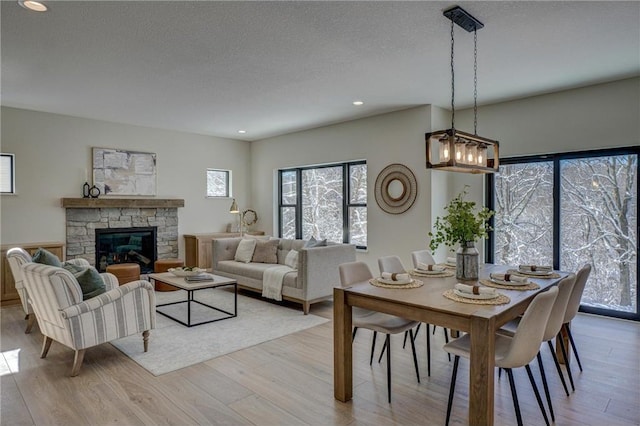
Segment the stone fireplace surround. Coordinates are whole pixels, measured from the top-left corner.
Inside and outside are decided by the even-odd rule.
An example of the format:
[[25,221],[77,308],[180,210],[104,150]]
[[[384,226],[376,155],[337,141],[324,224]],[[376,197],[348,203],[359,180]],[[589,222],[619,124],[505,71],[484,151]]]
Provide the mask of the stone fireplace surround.
[[85,258],[90,264],[95,266],[95,229],[114,228],[147,227],[157,227],[157,259],[178,258],[178,222],[177,207],[184,207],[184,200],[172,199],[77,199],[63,198],[62,205],[66,210],[66,259]]

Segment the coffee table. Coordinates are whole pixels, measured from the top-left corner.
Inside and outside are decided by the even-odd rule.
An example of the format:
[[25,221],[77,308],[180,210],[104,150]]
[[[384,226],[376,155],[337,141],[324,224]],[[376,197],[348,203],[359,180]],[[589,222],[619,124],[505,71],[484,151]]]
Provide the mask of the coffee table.
[[[149,278],[153,280],[157,280],[176,288],[187,291],[187,299],[175,302],[161,304],[156,306],[156,312],[177,322],[188,327],[200,325],[235,317],[237,316],[237,280],[212,274],[213,280],[209,281],[195,282],[188,282],[182,277],[178,277],[169,272],[157,273],[149,274]],[[234,308],[232,312],[195,300],[194,293],[199,290],[219,288],[233,286],[234,290]],[[226,314],[225,316],[205,321],[194,323],[191,320],[191,311],[192,303],[196,303],[207,307],[213,310]],[[157,308],[171,305],[182,304],[187,303],[187,322],[159,310]]]

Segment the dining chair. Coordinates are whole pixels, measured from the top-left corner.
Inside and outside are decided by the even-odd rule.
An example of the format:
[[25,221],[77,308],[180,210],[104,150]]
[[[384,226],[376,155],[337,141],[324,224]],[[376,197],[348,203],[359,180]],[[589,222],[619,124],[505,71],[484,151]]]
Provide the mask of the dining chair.
[[[576,278],[576,274],[570,274],[561,280],[558,284],[558,295],[553,305],[543,336],[542,342],[547,342],[550,350],[558,373],[567,396],[569,396],[568,388],[552,343],[552,340],[556,338],[562,326],[569,299],[575,284]],[[536,356],[549,409],[551,419],[555,422],[555,417],[552,404],[544,367],[540,351],[539,350]],[[514,335],[520,322],[520,317],[504,324],[498,332],[503,335],[512,336]]]
[[[429,250],[419,250],[417,251],[413,251],[411,254],[414,269],[418,269],[418,265],[421,263],[428,265],[434,265],[436,264],[435,260]],[[430,360],[430,324],[426,323],[427,343],[428,365],[428,375],[430,376],[431,365]],[[443,327],[443,331],[445,343],[449,343],[449,337],[447,328]],[[438,327],[433,325],[433,335]],[[448,352],[447,355],[450,362],[451,360],[451,356]],[[416,333],[417,336],[417,330]]]
[[[388,402],[391,403],[391,362],[390,335],[409,331],[416,376],[419,384],[420,382],[420,377],[412,330],[418,323],[418,322],[383,313],[373,311],[356,307],[352,307],[352,324],[354,328],[352,339],[355,337],[355,328],[365,328],[373,331],[373,341],[371,349],[370,366],[372,363],[376,336],[378,332],[386,334],[385,345],[388,349],[386,358],[387,362],[387,380]],[[339,265],[340,277],[342,288],[359,282],[365,282],[373,278],[370,270],[365,262],[349,262]]]
[[[562,329],[566,332],[569,338],[569,344],[570,344],[581,372],[583,371],[581,363],[571,330],[570,323],[575,317],[579,309],[582,296],[589,276],[592,268],[590,264],[586,264],[577,272],[574,286],[568,302],[567,307],[563,321]],[[563,339],[561,332],[558,341],[560,342],[564,357],[568,375],[573,391],[575,391],[575,387],[570,366],[570,361],[568,358],[568,354],[565,353]]]
[[[547,323],[554,303],[558,294],[558,287],[553,287],[548,290],[540,293],[530,303],[522,317],[513,336],[507,336],[497,333],[495,337],[495,366],[506,370],[509,380],[518,426],[522,426],[522,419],[512,372],[512,369],[524,366],[533,389],[539,406],[547,426],[550,424],[539,392],[530,368],[529,364],[536,356],[539,350]],[[444,345],[444,350],[454,355],[454,363],[447,408],[445,425],[449,424],[450,417],[459,361],[461,357],[469,358],[471,349],[470,334],[466,334]]]

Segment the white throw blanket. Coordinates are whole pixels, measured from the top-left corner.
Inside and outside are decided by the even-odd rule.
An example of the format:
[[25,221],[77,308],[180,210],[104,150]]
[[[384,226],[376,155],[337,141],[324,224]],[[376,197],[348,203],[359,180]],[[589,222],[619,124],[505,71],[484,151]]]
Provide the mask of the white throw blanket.
[[263,274],[263,287],[262,296],[268,298],[280,301],[282,300],[282,288],[285,275],[296,270],[284,265],[280,265],[266,269]]

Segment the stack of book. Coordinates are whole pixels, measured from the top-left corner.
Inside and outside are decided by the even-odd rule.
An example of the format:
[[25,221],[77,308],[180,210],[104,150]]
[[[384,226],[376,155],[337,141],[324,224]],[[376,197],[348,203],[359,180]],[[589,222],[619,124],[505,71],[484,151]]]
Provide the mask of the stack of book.
[[185,277],[185,281],[190,282],[197,282],[214,281],[214,278],[212,274],[207,273],[203,273],[197,275]]

